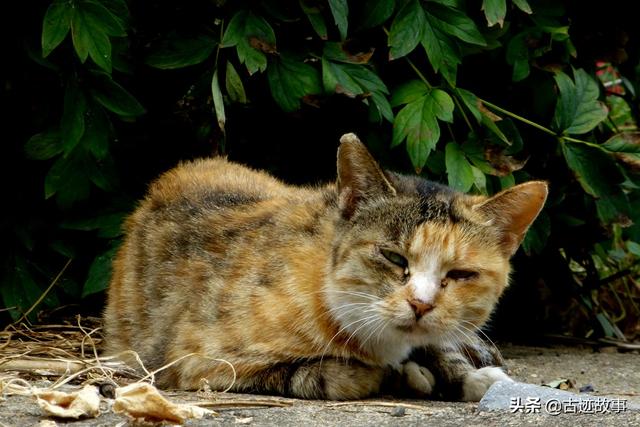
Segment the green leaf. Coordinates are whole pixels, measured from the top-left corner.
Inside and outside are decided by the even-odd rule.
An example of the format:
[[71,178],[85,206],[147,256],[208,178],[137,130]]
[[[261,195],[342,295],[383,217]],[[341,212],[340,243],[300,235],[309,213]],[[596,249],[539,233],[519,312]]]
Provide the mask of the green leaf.
[[247,99],[244,87],[241,79],[239,75],[233,66],[231,62],[228,61],[226,67],[226,72],[225,85],[227,92],[229,96],[232,101],[244,104],[247,103]]
[[421,43],[435,72],[440,72],[451,85],[455,87],[456,81],[457,67],[462,61],[458,46],[454,40],[438,28],[435,23],[435,19],[427,13],[421,41]]
[[71,26],[72,38],[75,49],[82,63],[84,63],[89,55],[95,63],[110,74],[112,68],[111,57],[111,44],[108,36],[104,31],[99,21],[97,22],[91,14],[86,11],[84,7],[77,6],[74,10],[75,12],[72,17]]
[[323,57],[322,62],[322,77],[325,90],[330,93],[334,93],[343,94],[351,98],[362,95],[364,104],[371,105],[370,100],[373,102],[373,108],[383,117],[390,121],[393,119],[391,108],[385,96],[389,92],[383,81],[368,67],[364,65],[345,64],[332,62]]
[[611,152],[623,153],[638,154],[640,153],[640,132],[623,132],[616,134],[607,140],[602,146],[602,147]]
[[482,115],[479,108],[479,101],[476,95],[467,90],[460,88],[456,88],[455,91],[459,96],[459,97],[467,108],[475,118],[478,123],[482,122]]
[[407,144],[407,150],[412,161],[414,168],[419,172],[424,166],[430,153],[434,148],[440,136],[440,129],[436,119],[447,120],[452,118],[453,102],[447,93],[439,89],[432,89],[423,96],[409,103],[399,111],[394,121],[392,147],[398,145],[406,138]]
[[60,126],[61,132],[62,145],[64,149],[65,157],[77,146],[85,132],[85,114],[87,110],[85,97],[75,82],[69,81],[65,90],[64,103],[64,108]]
[[213,75],[211,83],[211,87],[214,106],[215,111],[218,125],[222,132],[225,133],[225,126],[226,118],[224,105],[223,98],[219,85],[217,70],[217,68]]
[[41,42],[42,46],[42,56],[47,57],[66,37],[71,27],[71,18],[73,14],[73,9],[71,3],[63,1],[54,1],[49,6],[44,16]]
[[445,159],[449,186],[459,191],[466,192],[470,190],[475,181],[475,177],[472,166],[466,158],[464,153],[458,144],[454,142],[449,142],[445,148]]
[[250,74],[260,71],[266,70],[267,64],[267,59],[265,53],[276,53],[276,43],[275,34],[269,23],[263,18],[250,12],[240,11],[232,18],[223,37],[222,46],[227,47],[236,46],[238,57],[241,63],[245,64]]
[[518,34],[510,40],[507,46],[506,58],[507,62],[513,66],[512,81],[520,81],[527,77],[530,71],[529,62],[529,49],[527,45],[527,38],[530,37],[530,33],[526,31]]
[[385,22],[392,15],[395,8],[395,0],[369,0],[364,8],[363,15],[360,24],[360,28],[364,29],[377,27]]
[[429,91],[429,89],[425,83],[420,80],[410,80],[400,86],[394,91],[390,101],[393,108],[403,104],[407,104],[413,102],[426,95]]
[[390,122],[393,122],[393,114],[390,103],[382,92],[377,91],[373,91],[371,94],[372,105],[380,114],[384,118]]
[[506,14],[506,0],[483,0],[482,8],[481,8],[484,12],[487,20],[488,26],[491,27],[498,23],[500,27],[503,27]]
[[112,159],[110,156],[106,156],[102,159],[98,161],[87,155],[85,160],[83,163],[85,174],[95,186],[104,191],[109,192],[113,192],[117,186],[118,180],[118,174]]
[[86,125],[85,133],[81,141],[81,145],[89,150],[93,154],[96,159],[101,160],[107,157],[109,153],[109,139],[111,128],[111,124],[104,110],[101,106],[94,104],[88,111],[85,121]]
[[348,23],[348,18],[349,10],[347,0],[329,0],[329,4],[332,15],[333,15],[334,21],[338,29],[342,40],[346,39],[347,35]]
[[465,13],[458,9],[438,4],[439,3],[431,3],[428,10],[430,16],[434,17],[434,22],[440,29],[446,33],[456,37],[465,42],[476,45],[482,46],[486,46],[487,42],[480,32],[472,19],[468,17]]
[[301,61],[297,61],[284,55],[280,55],[280,58],[273,60],[267,71],[267,75],[271,92],[275,100],[282,109],[287,112],[295,111],[300,108],[300,102],[303,97],[310,95],[320,94],[322,91],[322,85],[319,73],[314,67]]
[[413,51],[421,40],[423,35],[423,28],[426,22],[424,10],[418,0],[409,0],[399,11],[393,21],[389,34],[388,43],[390,47],[389,58],[391,60],[402,57]]
[[26,143],[24,148],[26,156],[31,159],[38,160],[46,160],[52,158],[61,153],[63,149],[59,132],[50,130],[32,136]]
[[61,229],[84,231],[88,232],[97,231],[100,238],[113,238],[121,236],[123,234],[122,225],[127,214],[124,212],[115,212],[94,217],[72,220],[66,220],[60,224]]
[[551,233],[551,221],[549,215],[543,210],[538,216],[535,221],[529,229],[522,243],[522,247],[527,255],[540,254],[546,246],[549,237]]
[[640,132],[622,132],[615,135],[605,142],[602,147],[612,153],[617,160],[625,164],[631,168],[631,170],[636,172],[640,170]]
[[245,32],[246,22],[248,16],[248,12],[245,10],[241,10],[235,13],[229,22],[225,30],[221,43],[221,47],[229,47],[236,46],[244,36]]
[[101,254],[95,258],[90,267],[87,278],[84,284],[82,294],[83,298],[87,296],[107,289],[112,273],[112,261],[116,254],[119,247],[114,246]]
[[256,73],[257,71],[264,72],[267,67],[267,59],[264,53],[250,46],[247,40],[242,39],[237,46],[237,53],[239,61],[245,65],[250,75]]
[[89,53],[89,45],[92,43],[90,31],[87,27],[84,17],[78,8],[73,8],[74,12],[72,16],[71,25],[72,41],[77,54],[81,62],[84,63],[88,57]]
[[99,30],[107,35],[111,36],[122,37],[126,36],[126,28],[124,22],[119,17],[115,15],[107,8],[98,2],[89,0],[86,0],[79,3],[85,17],[91,27]]
[[559,95],[554,117],[554,124],[558,130],[566,134],[583,134],[592,130],[595,126],[606,118],[608,111],[605,105],[597,99],[599,95],[599,89],[597,83],[582,69],[574,70],[575,84],[566,74],[559,72],[554,76],[559,90]]
[[152,67],[160,69],[177,69],[201,63],[210,57],[216,46],[216,42],[212,38],[205,35],[200,35],[196,37],[186,38],[170,37],[162,41],[157,45],[152,47],[152,52],[146,57],[145,62]]
[[496,124],[491,116],[487,114],[487,112],[481,110],[481,123],[495,135],[503,142],[507,145],[511,145],[511,142],[505,135],[502,131]]
[[352,98],[365,92],[358,83],[348,72],[346,65],[340,64],[330,61],[325,58],[322,58],[322,71],[323,85],[326,92],[343,94]]
[[531,8],[527,0],[512,0],[515,5],[522,11],[528,14],[532,14],[533,13]]
[[373,53],[373,49],[363,52],[349,52],[346,43],[340,42],[324,42],[323,56],[329,60],[354,64],[361,64],[368,63]]
[[56,194],[56,201],[61,208],[66,209],[73,205],[76,201],[85,199],[89,196],[90,184],[88,178],[84,172],[84,157],[74,152],[67,157],[59,157],[52,166],[45,178],[45,198],[49,198]]
[[620,192],[619,184],[624,181],[624,177],[618,168],[611,156],[601,149],[584,144],[568,142],[562,143],[562,151],[568,166],[573,171],[584,190],[589,194],[595,197],[606,197]]
[[616,192],[616,193],[602,197],[596,200],[596,211],[601,222],[606,226],[616,223],[620,224],[626,227],[632,224],[631,217],[631,209],[627,195],[621,191]]
[[307,17],[312,26],[314,30],[322,40],[327,40],[328,36],[326,24],[320,8],[314,6],[312,1],[308,0],[300,0],[300,5],[303,11]]
[[94,83],[91,87],[91,94],[96,101],[110,111],[121,116],[130,117],[138,116],[145,113],[144,107],[126,90],[105,73],[97,72],[91,73],[95,78]]
[[453,117],[454,103],[452,99],[449,94],[442,90],[438,89],[432,89],[429,95],[433,98],[433,110],[436,115],[440,120],[451,123],[453,122]]
[[474,184],[478,191],[482,194],[486,195],[488,194],[487,187],[486,177],[485,173],[475,166],[471,166],[474,178]]
[[248,41],[251,46],[264,52],[271,53],[275,52],[276,46],[276,41],[275,34],[270,24],[262,17],[250,12],[247,17],[244,32],[244,39]]
[[637,257],[640,257],[640,244],[637,243],[632,241],[628,241],[627,244],[628,251]]

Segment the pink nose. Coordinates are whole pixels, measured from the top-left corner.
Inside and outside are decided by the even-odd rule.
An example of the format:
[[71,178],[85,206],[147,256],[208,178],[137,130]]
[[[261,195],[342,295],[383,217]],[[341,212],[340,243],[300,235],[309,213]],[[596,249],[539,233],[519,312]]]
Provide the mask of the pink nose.
[[418,299],[412,299],[407,301],[412,308],[417,318],[421,317],[425,314],[433,309],[434,305],[423,301]]

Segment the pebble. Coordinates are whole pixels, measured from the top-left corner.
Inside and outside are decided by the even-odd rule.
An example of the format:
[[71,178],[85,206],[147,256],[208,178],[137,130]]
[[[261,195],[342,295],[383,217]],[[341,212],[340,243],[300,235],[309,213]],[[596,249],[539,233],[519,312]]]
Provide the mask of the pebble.
[[406,408],[402,406],[397,406],[390,412],[390,416],[395,417],[402,417],[406,415]]

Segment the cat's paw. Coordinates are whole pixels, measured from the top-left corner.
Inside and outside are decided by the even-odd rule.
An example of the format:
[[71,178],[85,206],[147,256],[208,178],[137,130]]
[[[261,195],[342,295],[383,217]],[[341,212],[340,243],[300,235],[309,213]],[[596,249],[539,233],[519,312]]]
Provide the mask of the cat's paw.
[[403,364],[403,373],[406,384],[411,390],[422,396],[430,396],[436,383],[435,378],[431,372],[426,368],[412,361],[409,361]]
[[479,401],[494,382],[501,381],[513,381],[501,368],[495,367],[485,367],[469,372],[464,378],[462,388],[463,394],[462,401]]

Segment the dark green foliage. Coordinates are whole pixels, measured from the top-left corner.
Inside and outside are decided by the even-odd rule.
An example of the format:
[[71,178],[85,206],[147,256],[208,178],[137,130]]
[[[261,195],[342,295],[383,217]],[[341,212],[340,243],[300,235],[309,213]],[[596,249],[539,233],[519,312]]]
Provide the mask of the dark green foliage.
[[[459,0],[320,0],[177,2],[106,0],[57,0],[35,6],[16,5],[7,14],[23,24],[23,31],[4,30],[14,46],[3,92],[15,136],[3,182],[11,184],[2,226],[3,277],[0,292],[10,318],[17,319],[36,301],[69,259],[74,260],[39,309],[83,301],[107,287],[111,260],[122,236],[121,224],[150,179],[183,159],[221,153],[297,182],[332,177],[336,143],[341,133],[356,130],[387,167],[418,173],[463,191],[492,194],[527,179],[547,179],[552,187],[548,205],[527,236],[517,262],[519,271],[532,271],[521,280],[528,289],[543,282],[560,312],[575,303],[588,325],[574,333],[621,336],[640,315],[637,286],[640,245],[640,139],[637,129],[638,43],[632,6],[620,1],[606,7],[616,17],[591,20],[603,12],[600,6],[561,1],[489,0],[478,2]],[[564,319],[548,308],[542,317],[547,323]],[[601,36],[613,28],[625,38]]]

